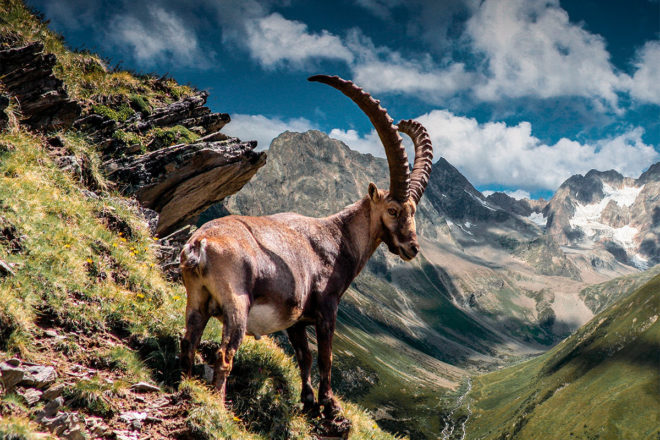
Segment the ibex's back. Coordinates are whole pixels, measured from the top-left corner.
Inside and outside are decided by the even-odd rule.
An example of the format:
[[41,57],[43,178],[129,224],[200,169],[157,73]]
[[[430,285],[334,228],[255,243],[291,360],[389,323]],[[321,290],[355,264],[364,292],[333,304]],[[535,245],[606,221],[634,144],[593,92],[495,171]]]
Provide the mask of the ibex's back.
[[332,271],[340,270],[335,263],[341,251],[337,238],[342,233],[332,218],[320,219],[310,218],[291,213],[262,217],[231,216],[208,222],[193,235],[182,252],[181,260],[186,288],[208,291],[213,315],[222,313],[222,305],[228,302],[227,296],[246,295],[251,305],[248,316],[247,333],[256,337],[285,329],[301,319],[308,319],[311,323],[315,317],[309,311],[316,300],[315,295],[322,294]]
[[[369,116],[385,148],[390,170],[390,191],[379,190],[373,183],[369,185],[368,195],[333,216],[317,219],[289,213],[263,217],[231,216],[209,222],[193,234],[181,255],[182,273],[188,296],[186,312],[186,335],[182,342],[181,362],[184,372],[191,374],[195,350],[210,316],[219,316],[223,322],[223,337],[214,371],[214,382],[224,397],[226,378],[231,368],[233,356],[246,332],[256,337],[286,328],[301,369],[303,403],[306,410],[316,407],[310,378],[311,356],[306,337],[306,325],[315,324],[318,343],[320,376],[319,401],[327,415],[336,415],[340,409],[330,390],[331,347],[339,300],[380,243],[384,242],[390,251],[405,260],[413,258],[419,250],[415,228],[414,213],[427,183],[431,165],[432,147],[425,129],[415,121],[401,121],[397,128],[379,103],[352,83],[336,77],[317,76],[309,79],[330,84],[351,98]],[[399,130],[410,135],[415,146],[415,160],[411,173]]]

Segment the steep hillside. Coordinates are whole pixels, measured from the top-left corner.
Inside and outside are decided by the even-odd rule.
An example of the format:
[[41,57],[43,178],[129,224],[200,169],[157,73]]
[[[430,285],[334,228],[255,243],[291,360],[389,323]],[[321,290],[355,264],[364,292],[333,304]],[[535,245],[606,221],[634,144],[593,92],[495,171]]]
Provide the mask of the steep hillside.
[[469,415],[467,423],[467,438],[492,439],[596,439],[656,439],[660,434],[660,403],[658,399],[660,382],[660,321],[660,274],[656,276],[638,289],[596,316],[577,332],[548,352],[528,362],[473,379],[472,390],[464,401],[470,404],[462,408],[462,421]]
[[[341,433],[332,421],[304,417],[297,406],[300,387],[296,362],[268,337],[259,342],[249,338],[239,350],[228,391],[229,411],[222,409],[215,394],[200,377],[179,382],[178,349],[186,297],[181,284],[168,282],[160,268],[163,240],[153,235],[164,217],[184,219],[216,201],[215,195],[198,195],[185,212],[166,211],[167,202],[147,209],[123,194],[135,194],[144,203],[142,188],[163,188],[161,165],[185,187],[187,180],[197,183],[231,169],[236,181],[224,179],[223,188],[235,191],[262,163],[263,155],[250,153],[254,147],[216,132],[229,120],[202,107],[204,94],[171,80],[108,70],[97,56],[71,51],[17,0],[0,3],[0,96],[0,115],[0,225],[0,438],[119,438],[239,438],[243,439],[310,438]],[[344,403],[345,414],[352,424],[352,436],[359,439],[394,438],[379,429],[371,417],[351,403]],[[201,362],[211,363],[222,331],[216,322],[207,329]],[[111,173],[135,162],[153,165],[143,167],[142,182],[130,181]],[[213,163],[198,170],[182,173],[202,148]],[[132,132],[124,124],[129,118],[144,130]],[[177,200],[171,192],[151,200]]]

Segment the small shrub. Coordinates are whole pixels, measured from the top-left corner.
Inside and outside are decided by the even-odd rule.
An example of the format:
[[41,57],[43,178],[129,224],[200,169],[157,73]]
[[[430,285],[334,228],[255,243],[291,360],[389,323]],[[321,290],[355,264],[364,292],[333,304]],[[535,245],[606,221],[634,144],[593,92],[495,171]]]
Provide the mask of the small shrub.
[[92,106],[92,111],[97,114],[107,117],[111,119],[119,122],[123,122],[132,116],[135,112],[130,106],[126,104],[122,104],[116,109],[111,108],[107,106],[98,104]]
[[111,384],[105,383],[98,376],[88,380],[82,380],[64,390],[64,396],[72,407],[86,410],[95,415],[102,417],[110,417],[114,414],[115,410],[112,405],[110,398],[116,392]]
[[37,425],[26,418],[17,416],[8,416],[6,417],[0,417],[0,439],[7,440],[32,440],[48,438],[53,438],[49,436],[45,437],[37,432],[41,431]]
[[122,130],[117,130],[113,133],[112,138],[123,143],[128,146],[137,144],[142,146],[142,140],[139,135],[135,133],[129,132]]
[[139,112],[145,115],[148,115],[152,113],[152,108],[148,101],[148,98],[141,95],[135,94],[131,94],[129,97],[131,106],[134,110]]
[[149,150],[154,150],[178,144],[187,143],[185,144],[191,143],[199,139],[198,135],[189,130],[185,126],[177,125],[173,127],[159,128],[154,128],[150,133],[152,140],[149,145]]

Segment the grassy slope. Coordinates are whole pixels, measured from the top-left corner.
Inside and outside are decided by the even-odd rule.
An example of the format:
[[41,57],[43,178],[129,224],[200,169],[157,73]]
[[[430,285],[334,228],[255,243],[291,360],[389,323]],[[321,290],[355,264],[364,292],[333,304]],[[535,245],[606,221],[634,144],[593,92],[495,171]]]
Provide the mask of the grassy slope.
[[[222,411],[213,392],[197,381],[186,381],[177,387],[176,355],[181,330],[185,293],[181,286],[164,281],[150,246],[153,241],[135,209],[109,188],[98,168],[99,154],[79,133],[60,133],[69,152],[90,162],[99,199],[83,197],[79,181],[56,167],[47,152],[45,139],[15,124],[0,135],[0,228],[12,226],[21,243],[0,240],[0,258],[15,265],[16,275],[0,279],[0,360],[14,355],[25,360],[57,366],[71,405],[83,414],[102,413],[108,421],[121,409],[123,397],[130,395],[129,384],[145,379],[161,383],[163,394],[178,395],[187,402],[180,424],[203,438],[310,438],[313,425],[296,411],[300,385],[296,366],[290,357],[268,338],[258,342],[249,337],[237,355],[234,378],[229,391],[235,413]],[[127,72],[110,72],[85,66],[102,64],[94,55],[72,52],[18,1],[11,0],[0,5],[0,32],[14,32],[26,41],[43,40],[47,50],[58,55],[57,75],[64,79],[71,95],[91,108],[95,102],[108,102],[107,96],[119,96],[114,102],[121,104],[128,94],[140,92],[155,106],[171,102],[193,90],[170,81],[166,90],[154,88],[153,77],[138,77]],[[29,420],[31,412],[15,394],[3,394],[0,403],[0,437],[13,433],[20,438],[32,438],[39,427]],[[381,431],[369,416],[353,404],[344,403],[346,414],[353,422],[353,439],[385,439],[393,437]],[[60,371],[75,363],[96,369],[98,377],[75,383]],[[43,330],[49,328],[66,337],[59,344],[46,344]],[[216,324],[209,327],[204,339],[220,341],[220,327]],[[100,379],[112,375],[116,380],[111,389]],[[121,228],[109,227],[108,216],[125,225]]]
[[586,304],[594,313],[598,313],[605,309],[610,305],[631,293],[644,284],[660,272],[660,265],[657,265],[645,271],[616,278],[606,282],[593,285],[585,288],[580,291],[579,296],[584,300]]
[[470,397],[473,413],[468,424],[468,438],[508,439],[566,439],[570,438],[591,439],[657,439],[660,435],[660,322],[660,275],[657,275],[643,286],[595,317],[576,333],[542,356],[516,366],[476,378]]

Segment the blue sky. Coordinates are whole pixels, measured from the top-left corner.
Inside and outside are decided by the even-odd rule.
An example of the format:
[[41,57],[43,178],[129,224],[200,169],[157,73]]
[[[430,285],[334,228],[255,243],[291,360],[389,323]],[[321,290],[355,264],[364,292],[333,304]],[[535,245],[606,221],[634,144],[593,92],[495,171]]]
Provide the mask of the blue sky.
[[28,0],[28,4],[41,11],[72,48],[91,49],[122,68],[167,75],[210,92],[209,105],[215,111],[230,113],[233,120],[224,131],[246,140],[255,138],[263,149],[283,130],[321,129],[360,151],[384,156],[366,117],[347,98],[327,86],[306,82],[307,76],[318,73],[335,74],[354,81],[381,100],[395,120],[414,118],[425,124],[434,142],[436,157],[444,156],[481,190],[503,189],[547,197],[566,177],[592,169],[615,169],[634,178],[660,158],[660,5],[659,1],[555,0],[341,0],[330,2],[291,0],[152,0],[147,2],[92,0]]

